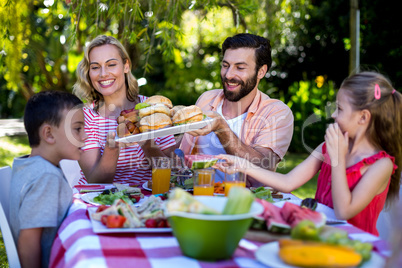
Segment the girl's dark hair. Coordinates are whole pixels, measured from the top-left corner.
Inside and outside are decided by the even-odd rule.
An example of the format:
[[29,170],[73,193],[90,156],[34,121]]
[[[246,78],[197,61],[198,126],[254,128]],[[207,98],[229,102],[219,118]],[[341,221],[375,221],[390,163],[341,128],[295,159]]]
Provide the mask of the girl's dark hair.
[[387,205],[398,199],[399,195],[400,180],[402,165],[402,95],[394,89],[390,81],[381,74],[374,72],[362,72],[351,76],[344,80],[340,88],[345,91],[351,100],[354,109],[359,110],[368,109],[371,114],[371,119],[367,131],[368,140],[378,148],[386,152],[395,158],[395,164],[399,167],[391,177],[391,181],[387,197]]
[[70,110],[77,106],[82,105],[82,101],[76,96],[70,93],[59,91],[43,91],[32,96],[28,101],[25,108],[24,117],[24,124],[28,137],[29,143],[32,148],[37,147],[40,143],[40,138],[39,131],[41,126],[45,123],[58,127],[63,119],[62,115],[65,109]]
[[263,37],[247,33],[242,33],[236,35],[232,37],[228,37],[222,44],[222,54],[224,55],[226,50],[229,49],[247,48],[251,48],[255,49],[256,71],[258,71],[263,65],[267,65],[267,71],[270,69],[272,62],[270,41]]

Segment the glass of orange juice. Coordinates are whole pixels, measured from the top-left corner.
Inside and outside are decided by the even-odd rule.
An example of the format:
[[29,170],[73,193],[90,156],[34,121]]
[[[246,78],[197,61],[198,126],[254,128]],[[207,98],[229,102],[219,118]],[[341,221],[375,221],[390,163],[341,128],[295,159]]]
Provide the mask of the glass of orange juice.
[[161,194],[169,191],[170,186],[171,170],[171,159],[167,157],[152,157],[152,193],[153,195],[157,194]]
[[207,169],[198,169],[194,171],[194,178],[193,176],[194,182],[193,195],[200,195],[213,196],[214,194],[214,187],[215,173],[215,169],[209,168]]
[[231,187],[235,186],[244,187],[246,186],[246,177],[243,173],[239,172],[235,172],[232,174],[225,173],[225,196],[228,196]]

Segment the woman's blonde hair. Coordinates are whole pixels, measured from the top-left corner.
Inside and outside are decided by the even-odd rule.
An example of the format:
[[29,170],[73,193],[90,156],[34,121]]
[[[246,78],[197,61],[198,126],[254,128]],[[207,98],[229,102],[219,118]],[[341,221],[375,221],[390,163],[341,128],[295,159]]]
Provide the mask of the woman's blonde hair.
[[362,72],[351,76],[345,79],[341,85],[340,89],[345,91],[351,100],[353,108],[357,110],[362,110],[366,109],[370,111],[371,115],[371,120],[366,133],[370,141],[378,148],[386,152],[395,158],[395,163],[398,167],[392,176],[387,197],[387,205],[398,198],[399,194],[401,170],[402,170],[402,95],[394,89],[390,81],[381,74],[374,72]]
[[125,81],[127,89],[126,94],[128,100],[134,102],[139,94],[138,84],[136,79],[131,72],[132,64],[129,56],[126,50],[122,44],[115,38],[111,36],[100,35],[90,42],[84,53],[84,57],[78,65],[76,72],[77,76],[77,80],[73,87],[73,93],[90,103],[94,102],[94,110],[98,112],[99,108],[100,102],[103,101],[103,95],[94,89],[89,76],[89,71],[90,67],[89,56],[90,51],[94,48],[109,44],[113,45],[117,48],[122,59],[124,64],[128,61],[129,65],[130,71],[125,74]]

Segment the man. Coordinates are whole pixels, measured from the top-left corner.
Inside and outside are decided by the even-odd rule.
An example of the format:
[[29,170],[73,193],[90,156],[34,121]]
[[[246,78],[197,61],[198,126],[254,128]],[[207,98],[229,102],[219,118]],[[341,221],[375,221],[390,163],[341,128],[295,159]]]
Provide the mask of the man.
[[[279,100],[272,99],[258,89],[258,85],[269,69],[272,63],[270,41],[257,35],[243,33],[227,38],[222,45],[223,57],[221,71],[221,77],[223,88],[205,92],[198,99],[196,105],[200,107],[207,116],[215,119],[212,123],[201,129],[189,132],[184,135],[181,145],[182,150],[187,154],[194,153],[215,155],[225,153],[245,158],[257,165],[270,170],[275,170],[278,163],[284,156],[289,146],[293,132],[293,115],[289,107]],[[259,182],[249,177],[246,186],[261,186]],[[224,178],[224,174],[218,172],[216,180]]]

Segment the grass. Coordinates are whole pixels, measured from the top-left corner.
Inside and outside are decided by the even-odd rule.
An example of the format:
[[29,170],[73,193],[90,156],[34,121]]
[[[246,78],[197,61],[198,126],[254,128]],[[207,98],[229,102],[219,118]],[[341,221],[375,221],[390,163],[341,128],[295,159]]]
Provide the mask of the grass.
[[[30,153],[30,148],[28,144],[27,136],[14,136],[12,137],[0,137],[0,167],[8,165],[8,166],[12,166],[12,164],[14,157],[25,155]],[[278,166],[277,172],[282,173],[286,173],[293,169],[297,165],[309,156],[305,154],[299,154],[287,153],[283,161]],[[291,193],[295,195],[302,199],[309,197],[314,198],[317,182],[317,176],[316,176],[304,185]],[[8,264],[5,247],[3,241],[3,237],[0,231],[0,268],[4,268],[9,267]]]
[[[301,154],[287,153],[284,158],[282,162],[278,165],[277,172],[284,174],[288,173],[292,169],[303,161],[308,157],[308,154]],[[302,199],[307,198],[314,198],[317,186],[317,181],[318,175],[316,175],[306,183],[297,189],[291,192],[294,194],[294,195]]]

